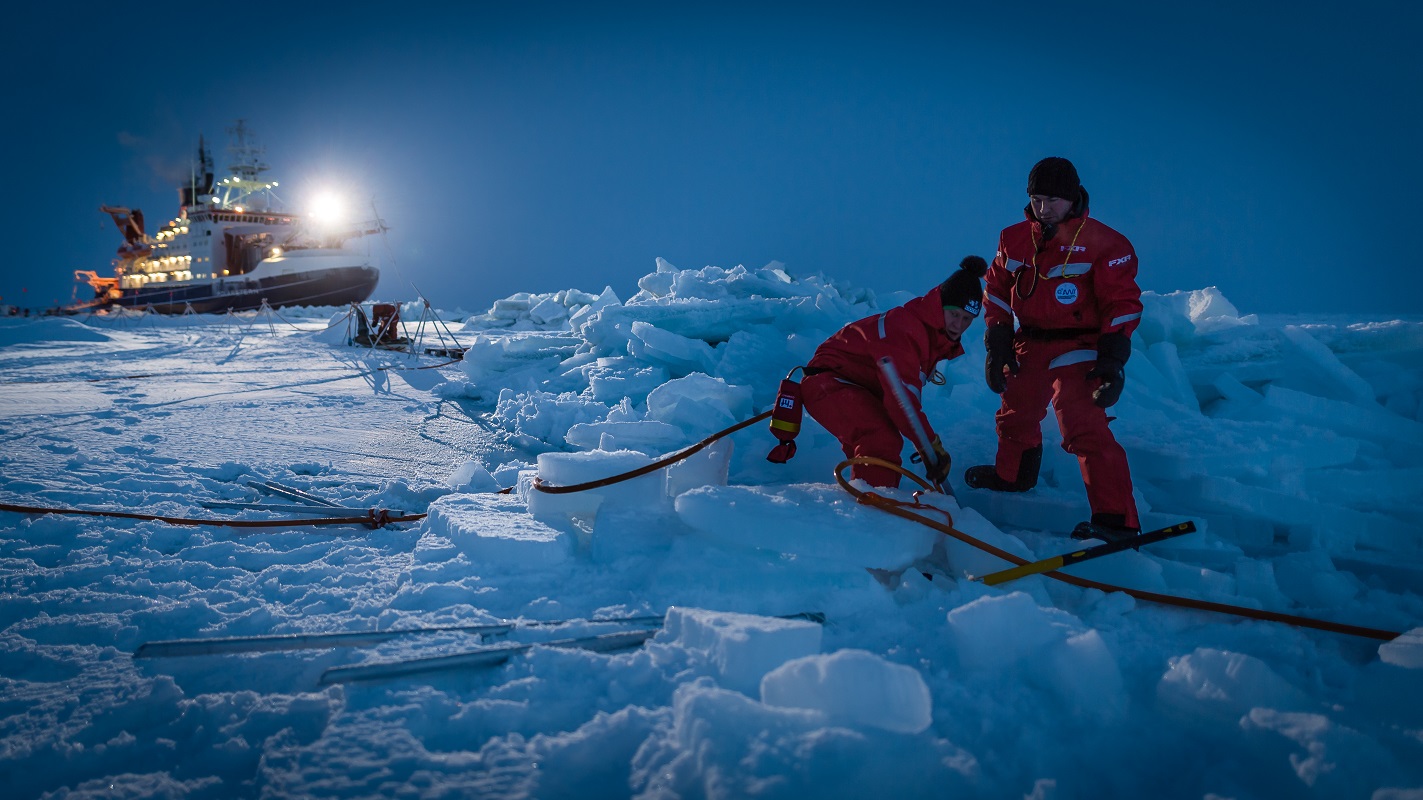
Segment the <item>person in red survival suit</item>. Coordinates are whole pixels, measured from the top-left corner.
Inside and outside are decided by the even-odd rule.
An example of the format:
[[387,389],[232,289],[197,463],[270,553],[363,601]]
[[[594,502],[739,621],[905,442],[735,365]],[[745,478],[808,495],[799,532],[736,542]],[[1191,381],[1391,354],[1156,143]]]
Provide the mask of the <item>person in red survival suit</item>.
[[[924,295],[884,313],[849,324],[819,346],[806,368],[802,385],[804,409],[840,441],[846,457],[875,457],[899,466],[904,436],[924,455],[926,474],[932,483],[942,483],[950,469],[951,458],[922,410],[920,396],[925,381],[943,382],[935,368],[939,361],[959,357],[964,351],[959,339],[982,310],[983,289],[980,281],[988,266],[980,256],[968,256],[948,279]],[[856,464],[851,475],[877,487],[898,487],[901,473],[883,466]],[[894,368],[888,374],[879,361],[889,358]],[[889,374],[898,374],[899,386],[891,385]]]
[[1010,492],[1026,491],[1036,485],[1042,454],[1041,423],[1051,400],[1063,435],[1063,448],[1078,458],[1092,513],[1091,520],[1077,525],[1073,538],[1113,541],[1136,535],[1140,528],[1126,455],[1110,431],[1105,409],[1118,402],[1124,383],[1124,366],[1131,352],[1130,335],[1139,323],[1142,311],[1135,250],[1124,235],[1088,216],[1088,197],[1070,160],[1046,157],[1030,170],[1025,220],[1003,230],[986,282],[986,378],[990,389],[1003,396],[995,421],[999,441],[995,464],[970,467],[963,476],[969,487]]

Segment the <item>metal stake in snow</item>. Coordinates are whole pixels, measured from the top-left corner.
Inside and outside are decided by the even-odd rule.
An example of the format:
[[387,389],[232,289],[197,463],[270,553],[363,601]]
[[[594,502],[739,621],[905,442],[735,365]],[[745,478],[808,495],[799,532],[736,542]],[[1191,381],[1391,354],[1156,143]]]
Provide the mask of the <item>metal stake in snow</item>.
[[[913,443],[926,468],[932,463],[934,452],[927,432],[909,399],[907,392],[892,359],[883,356],[877,362],[901,411],[909,421],[914,439]],[[944,485],[935,482],[934,487],[941,493],[945,493]]]
[[643,625],[662,623],[663,615],[647,615],[589,619],[585,620],[513,621],[466,625],[419,627],[388,630],[347,631],[165,640],[142,643],[134,654],[134,658],[211,655],[256,652],[268,652],[326,648],[371,646],[405,636],[425,634],[452,633],[487,635],[502,635],[521,627],[561,626],[579,622],[591,624],[610,623]]
[[534,644],[503,645],[447,655],[389,661],[329,668],[318,679],[321,685],[402,676],[451,669],[495,666],[505,662],[515,655],[528,651],[537,646],[565,649],[577,649],[605,653],[637,647],[656,634],[659,629],[653,628],[550,641]]
[[[563,649],[576,649],[603,653],[635,648],[656,635],[660,627],[524,644],[491,646],[447,655],[402,659],[328,668],[318,681],[324,684],[395,677],[452,669],[494,666],[504,663],[515,655],[526,652],[535,647],[547,647]],[[827,618],[821,612],[802,612],[797,614],[783,615],[779,619],[803,619],[824,625]],[[663,618],[657,618],[656,623],[659,627]]]
[[249,481],[247,485],[252,488],[262,491],[302,501],[312,505],[333,508],[340,508],[338,504],[310,494],[297,489],[270,481],[257,482]]
[[[468,625],[433,626],[385,630],[343,631],[161,640],[141,644],[134,653],[134,658],[175,657],[285,651],[328,648],[372,646],[402,637],[425,634],[458,633],[498,636],[525,628],[612,624],[659,626],[666,618],[661,614],[580,619],[531,620],[510,620]],[[802,619],[825,624],[825,615],[819,612],[803,612],[779,617],[783,619]]]

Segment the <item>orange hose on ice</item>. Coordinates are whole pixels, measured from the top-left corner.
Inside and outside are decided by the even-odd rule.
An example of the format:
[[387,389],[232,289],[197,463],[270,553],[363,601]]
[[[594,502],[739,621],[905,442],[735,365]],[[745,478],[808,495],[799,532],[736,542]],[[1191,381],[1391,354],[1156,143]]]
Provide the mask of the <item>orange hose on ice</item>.
[[[1386,641],[1396,639],[1402,633],[1315,619],[1289,614],[1176,596],[1108,584],[1055,571],[1041,573],[1049,578],[1082,588],[1096,589],[1105,592],[1121,592],[1140,600],[1161,604],[1273,622]],[[857,463],[863,463],[892,468],[926,486],[925,482],[897,465],[880,459],[852,458],[840,463],[835,469],[836,482],[859,502],[930,527],[955,539],[1018,566],[1028,563],[1025,559],[977,539],[954,528],[948,512],[918,503],[906,503],[854,488],[842,475],[844,469]],[[914,512],[914,508],[929,508],[945,516],[947,524]]]

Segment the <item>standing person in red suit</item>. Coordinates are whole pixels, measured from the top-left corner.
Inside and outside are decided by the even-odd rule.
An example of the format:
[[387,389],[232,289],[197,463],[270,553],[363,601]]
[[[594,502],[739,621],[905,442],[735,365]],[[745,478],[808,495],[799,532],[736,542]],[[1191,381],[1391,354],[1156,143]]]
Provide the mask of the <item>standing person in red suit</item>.
[[1125,236],[1089,216],[1089,198],[1071,161],[1054,157],[1038,162],[1028,175],[1026,219],[1003,230],[986,282],[986,383],[1003,398],[996,419],[998,446],[995,464],[970,467],[964,477],[969,487],[1018,493],[1035,487],[1042,458],[1041,422],[1051,401],[1063,436],[1063,449],[1077,457],[1092,513],[1090,521],[1080,523],[1072,533],[1073,538],[1113,541],[1135,536],[1140,529],[1126,454],[1108,427],[1106,409],[1116,403],[1124,386],[1124,366],[1131,353],[1130,337],[1142,313],[1136,253]]
[[[956,358],[964,353],[960,338],[982,310],[983,288],[980,280],[988,268],[984,258],[969,255],[948,279],[924,295],[883,313],[851,323],[820,345],[804,370],[803,401],[805,410],[839,440],[846,457],[875,457],[899,466],[904,436],[923,452],[927,477],[935,484],[943,483],[950,469],[950,457],[921,408],[921,391],[926,382],[944,382],[935,367],[940,361]],[[852,476],[878,487],[898,487],[901,473],[882,466],[856,464]],[[880,365],[888,357],[892,370]]]

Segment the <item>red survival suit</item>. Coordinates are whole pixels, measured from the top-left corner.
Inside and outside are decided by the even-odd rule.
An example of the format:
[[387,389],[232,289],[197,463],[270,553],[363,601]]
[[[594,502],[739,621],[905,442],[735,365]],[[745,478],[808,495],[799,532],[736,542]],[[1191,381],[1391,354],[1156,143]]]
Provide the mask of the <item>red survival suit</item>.
[[995,424],[999,440],[995,466],[999,478],[1014,480],[1023,452],[1042,445],[1041,423],[1051,400],[1063,435],[1063,449],[1077,457],[1093,514],[1122,514],[1128,527],[1139,528],[1126,454],[1110,432],[1106,410],[1095,405],[1092,394],[1100,381],[1086,377],[1096,362],[1098,335],[1117,331],[1128,338],[1139,323],[1142,309],[1136,277],[1138,266],[1135,250],[1125,236],[1088,216],[1084,197],[1082,213],[1059,224],[1048,242],[1043,240],[1043,226],[1027,211],[1027,220],[1004,229],[987,276],[985,325],[1021,323],[1013,339],[1020,372],[1008,376]]
[[[914,442],[914,424],[920,425],[931,442],[936,436],[921,408],[921,392],[939,361],[959,357],[964,351],[959,341],[950,339],[944,328],[944,313],[938,286],[922,296],[881,314],[850,323],[819,346],[806,368],[802,385],[804,409],[839,440],[846,457],[875,457],[899,465],[904,436]],[[901,474],[887,468],[869,465],[854,465],[852,475],[874,486],[898,487]],[[914,421],[901,408],[879,365],[879,359],[887,356],[892,360],[909,400]]]

